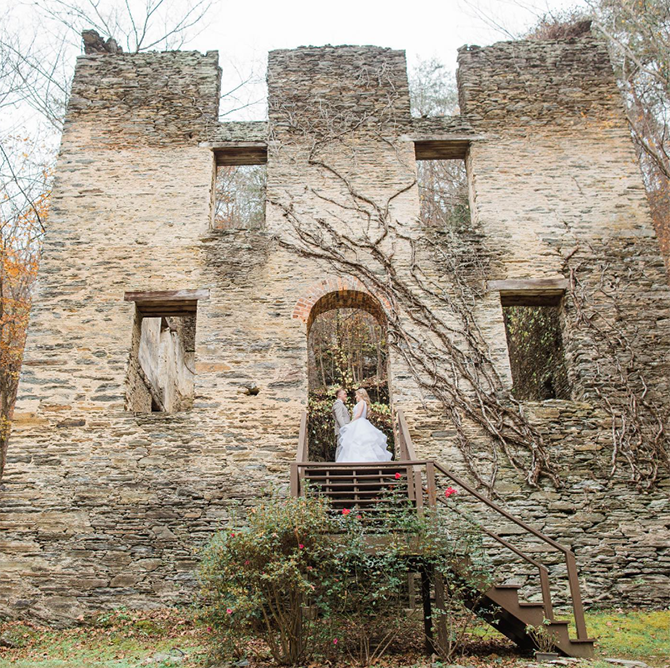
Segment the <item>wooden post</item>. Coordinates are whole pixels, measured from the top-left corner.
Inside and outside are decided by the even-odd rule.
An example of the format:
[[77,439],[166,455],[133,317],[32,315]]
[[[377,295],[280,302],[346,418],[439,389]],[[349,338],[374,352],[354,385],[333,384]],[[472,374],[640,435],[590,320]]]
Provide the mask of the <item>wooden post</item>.
[[423,606],[425,645],[425,650],[428,655],[432,654],[434,651],[432,623],[432,612],[430,594],[430,579],[426,567],[422,565],[420,568],[421,580],[421,591]]
[[431,508],[435,508],[437,504],[435,474],[435,467],[433,461],[428,461],[426,464],[426,478],[427,490],[428,504]]
[[290,466],[290,475],[291,497],[299,497],[300,493],[298,462],[292,462]]
[[434,572],[435,601],[435,605],[437,612],[436,624],[437,634],[437,647],[445,654],[448,649],[448,633],[446,619],[446,608],[445,587],[444,578],[440,573]]

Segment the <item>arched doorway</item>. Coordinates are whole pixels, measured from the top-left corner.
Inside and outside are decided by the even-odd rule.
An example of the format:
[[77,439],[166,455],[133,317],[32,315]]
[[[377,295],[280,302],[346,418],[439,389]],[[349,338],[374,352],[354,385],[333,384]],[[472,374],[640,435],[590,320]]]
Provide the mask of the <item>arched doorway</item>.
[[316,299],[310,309],[307,320],[308,352],[308,410],[309,460],[314,461],[334,461],[336,445],[332,408],[337,388],[344,387],[347,391],[347,406],[352,413],[355,393],[356,388],[363,387],[369,392],[372,403],[371,421],[388,436],[389,446],[393,450],[393,434],[388,377],[388,359],[386,318],[380,302],[371,294],[363,290],[340,286],[337,290],[326,292]]

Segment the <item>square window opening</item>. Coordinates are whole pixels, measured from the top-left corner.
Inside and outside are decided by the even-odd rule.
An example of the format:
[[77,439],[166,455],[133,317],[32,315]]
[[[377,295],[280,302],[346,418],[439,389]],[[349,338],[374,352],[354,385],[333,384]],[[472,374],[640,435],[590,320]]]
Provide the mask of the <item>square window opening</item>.
[[417,174],[420,202],[420,217],[425,225],[441,229],[464,229],[470,227],[470,211],[467,175],[464,159],[422,159],[417,162]]

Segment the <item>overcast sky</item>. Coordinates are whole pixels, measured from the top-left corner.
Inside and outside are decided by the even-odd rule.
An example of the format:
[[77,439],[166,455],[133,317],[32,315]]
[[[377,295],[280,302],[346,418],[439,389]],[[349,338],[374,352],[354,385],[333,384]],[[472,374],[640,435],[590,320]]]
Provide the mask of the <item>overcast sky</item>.
[[[232,89],[253,63],[257,77],[263,77],[268,50],[306,45],[374,45],[406,50],[410,67],[421,59],[437,58],[452,71],[456,68],[457,48],[465,44],[484,45],[509,38],[507,33],[518,34],[534,24],[539,16],[548,11],[556,11],[576,4],[567,0],[409,0],[402,2],[395,0],[253,0],[221,0],[221,5],[213,12],[211,25],[188,45],[203,51],[214,49],[220,51],[220,60],[224,73],[224,87]],[[235,118],[257,118],[264,113],[262,108],[256,107],[231,116]],[[243,99],[250,100],[263,96],[263,85],[259,84]]]
[[[406,0],[402,3],[398,0],[214,0],[215,4],[197,34],[189,39],[182,48],[202,51],[217,50],[223,73],[222,88],[224,92],[238,88],[241,82],[248,83],[222,101],[222,111],[228,120],[255,120],[265,118],[265,71],[268,51],[305,45],[373,45],[406,50],[410,70],[419,60],[437,59],[452,73],[456,68],[457,49],[464,44],[477,44],[481,46],[520,35],[546,13],[559,11],[583,0]],[[21,35],[26,45],[33,40],[49,55],[64,25],[52,20],[31,0],[18,0],[3,13],[0,0],[0,15],[7,25],[7,33]],[[44,7],[59,7],[79,4],[92,16],[96,5],[105,17],[116,10],[124,14],[126,6],[131,8],[136,19],[141,22],[147,0],[68,0],[62,5],[56,0],[43,0]],[[36,127],[40,122],[39,113],[23,106],[0,110],[0,131],[21,132],[20,127]],[[68,36],[68,49],[63,62],[66,73],[71,73],[77,53],[81,47],[78,29],[93,27],[87,20],[72,19],[67,22],[75,28]],[[172,16],[181,17],[191,0],[167,0],[160,6],[168,15],[154,18],[154,28],[161,32],[161,19],[171,22]],[[124,42],[122,34],[116,34],[120,42]],[[49,137],[50,128],[41,133]]]

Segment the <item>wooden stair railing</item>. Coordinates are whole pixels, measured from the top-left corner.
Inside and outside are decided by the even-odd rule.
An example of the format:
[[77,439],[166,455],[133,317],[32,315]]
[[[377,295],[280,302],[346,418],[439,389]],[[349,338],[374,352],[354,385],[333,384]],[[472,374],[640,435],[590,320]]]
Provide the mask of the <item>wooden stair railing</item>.
[[[304,411],[301,417],[300,432],[296,461],[291,464],[291,492],[295,497],[304,494],[308,482],[330,499],[334,508],[355,507],[365,511],[365,516],[373,518],[381,508],[383,491],[391,482],[398,493],[406,494],[420,513],[425,506],[433,508],[444,506],[476,525],[487,536],[538,571],[542,602],[528,603],[520,601],[518,595],[520,585],[502,584],[493,586],[481,594],[482,598],[472,602],[471,608],[521,647],[532,648],[532,640],[525,630],[526,625],[537,626],[546,624],[548,631],[554,635],[557,649],[566,655],[585,658],[593,655],[593,640],[588,638],[574,554],[570,550],[513,516],[504,509],[482,495],[439,463],[417,459],[407,424],[402,411],[398,410],[394,427],[398,460],[385,463],[354,463],[308,462],[307,437],[307,416]],[[566,565],[577,639],[570,639],[568,632],[568,622],[555,619],[548,568],[536,558],[532,557],[482,524],[481,520],[459,511],[437,492],[438,476],[444,476],[461,490],[485,505],[488,513],[493,512],[543,542],[548,548],[562,553]],[[435,600],[438,606],[444,593],[436,577]],[[445,631],[438,626],[438,635]],[[431,604],[424,599],[424,607]]]

